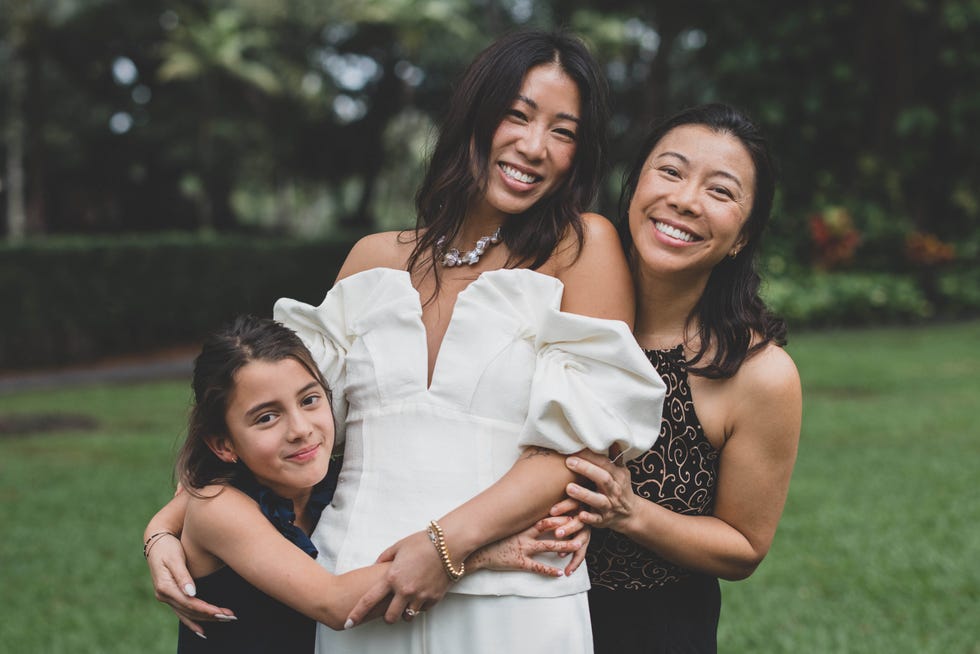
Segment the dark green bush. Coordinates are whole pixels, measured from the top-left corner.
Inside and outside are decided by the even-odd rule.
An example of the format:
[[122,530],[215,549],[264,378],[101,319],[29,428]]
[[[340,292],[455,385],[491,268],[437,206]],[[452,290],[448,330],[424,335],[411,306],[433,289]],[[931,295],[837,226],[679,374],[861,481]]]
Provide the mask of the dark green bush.
[[308,241],[259,237],[205,237],[182,235],[117,238],[71,238],[51,239],[16,247],[0,247],[0,303],[5,317],[0,335],[0,369],[58,365],[101,357],[194,342],[232,316],[246,312],[269,316],[275,299],[289,295],[316,304],[330,287],[350,246],[350,242]]

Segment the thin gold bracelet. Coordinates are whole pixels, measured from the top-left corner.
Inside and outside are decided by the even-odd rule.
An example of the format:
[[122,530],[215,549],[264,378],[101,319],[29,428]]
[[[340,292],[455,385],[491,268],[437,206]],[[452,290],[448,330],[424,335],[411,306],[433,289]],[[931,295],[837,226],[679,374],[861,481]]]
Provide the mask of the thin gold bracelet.
[[164,536],[169,535],[179,539],[177,535],[169,531],[161,531],[153,534],[146,539],[144,543],[143,550],[144,558],[148,558],[148,554],[157,541]]
[[431,520],[427,529],[427,533],[431,541],[436,549],[445,570],[451,581],[458,581],[465,574],[465,562],[460,563],[458,571],[455,569],[446,543],[444,533],[440,525],[435,520]]

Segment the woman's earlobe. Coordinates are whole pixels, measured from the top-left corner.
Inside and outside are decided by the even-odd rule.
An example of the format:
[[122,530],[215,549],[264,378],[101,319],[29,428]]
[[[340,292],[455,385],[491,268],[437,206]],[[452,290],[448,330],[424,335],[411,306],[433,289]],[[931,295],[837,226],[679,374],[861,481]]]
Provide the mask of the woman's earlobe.
[[743,236],[739,236],[729,253],[729,257],[733,259],[739,254],[746,244],[746,240]]

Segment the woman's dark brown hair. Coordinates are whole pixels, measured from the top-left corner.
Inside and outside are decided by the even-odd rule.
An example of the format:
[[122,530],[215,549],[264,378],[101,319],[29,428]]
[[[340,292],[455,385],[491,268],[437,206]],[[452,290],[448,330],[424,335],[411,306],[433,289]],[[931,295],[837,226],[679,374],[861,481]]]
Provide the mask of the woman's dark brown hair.
[[[620,202],[619,235],[631,265],[637,265],[628,216],[629,206],[647,158],[662,138],[673,129],[685,125],[699,125],[738,139],[750,155],[755,171],[755,188],[753,205],[742,231],[745,244],[735,257],[727,257],[713,269],[704,291],[687,321],[697,323],[701,347],[687,363],[691,373],[711,378],[727,378],[735,374],[745,359],[772,341],[783,346],[786,342],[786,326],[783,320],[771,314],[759,294],[761,279],[756,269],[756,260],[763,233],[770,219],[776,183],[775,170],[766,139],[752,121],[742,112],[726,104],[712,103],[683,110],[655,126],[645,140],[625,177]],[[714,353],[710,361],[700,363],[713,345]]]
[[327,386],[310,353],[296,333],[276,321],[247,315],[236,318],[232,323],[216,332],[207,339],[195,361],[192,384],[194,399],[187,436],[177,456],[175,473],[180,485],[196,496],[196,490],[211,484],[227,484],[248,473],[244,465],[221,461],[208,447],[207,438],[214,436],[227,436],[226,413],[230,398],[235,386],[237,373],[252,361],[278,362],[287,359],[293,359],[301,365],[328,391]]
[[529,30],[505,35],[480,53],[470,65],[455,88],[422,184],[416,196],[417,223],[416,230],[417,242],[407,264],[412,273],[428,269],[436,273],[436,250],[440,237],[451,243],[459,231],[472,200],[484,193],[488,176],[489,156],[493,135],[519,92],[525,76],[531,69],[541,65],[556,64],[577,84],[581,102],[575,154],[572,166],[562,185],[532,207],[518,220],[510,220],[502,228],[502,237],[511,252],[510,265],[527,265],[535,270],[548,260],[569,228],[574,229],[581,247],[583,232],[580,215],[594,201],[606,162],[606,127],[608,119],[607,85],[600,68],[582,41],[567,33]]

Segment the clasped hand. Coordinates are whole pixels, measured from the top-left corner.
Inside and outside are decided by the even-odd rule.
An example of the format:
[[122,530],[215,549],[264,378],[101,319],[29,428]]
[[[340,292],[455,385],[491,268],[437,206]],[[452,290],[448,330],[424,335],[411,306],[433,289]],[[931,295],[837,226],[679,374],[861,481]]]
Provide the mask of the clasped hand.
[[[409,621],[420,612],[429,609],[442,599],[451,583],[441,560],[426,532],[417,532],[402,539],[379,555],[377,562],[391,562],[390,566],[384,578],[366,592],[351,611],[347,624],[348,629],[384,611],[384,620],[390,624],[402,619]],[[560,577],[575,571],[583,561],[591,530],[576,519],[568,516],[551,516],[543,519],[522,532],[483,547],[466,559],[467,574],[482,569],[505,570],[524,570],[551,577]],[[543,552],[553,552],[561,555],[572,554],[570,563],[564,568],[556,568],[531,558]],[[560,537],[547,539],[543,536],[561,529]]]
[[566,488],[567,498],[553,507],[550,512],[553,515],[568,513],[574,506],[581,504],[587,507],[578,512],[576,517],[582,522],[593,527],[608,528],[621,532],[623,524],[633,516],[635,503],[639,498],[633,493],[630,472],[624,465],[618,464],[606,456],[589,451],[584,451],[566,458],[566,464],[569,469],[594,483],[594,489],[587,488],[579,483],[569,483]]

